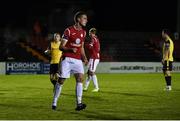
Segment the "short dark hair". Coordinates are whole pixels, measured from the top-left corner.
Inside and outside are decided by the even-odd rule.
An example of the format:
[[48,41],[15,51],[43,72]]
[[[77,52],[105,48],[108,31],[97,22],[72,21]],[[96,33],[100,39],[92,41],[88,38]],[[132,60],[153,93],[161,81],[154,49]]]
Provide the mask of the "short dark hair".
[[78,22],[78,18],[79,18],[83,15],[88,15],[83,11],[78,11],[74,16],[74,21],[77,22]]
[[172,34],[171,33],[169,29],[164,29],[161,31],[168,35]]

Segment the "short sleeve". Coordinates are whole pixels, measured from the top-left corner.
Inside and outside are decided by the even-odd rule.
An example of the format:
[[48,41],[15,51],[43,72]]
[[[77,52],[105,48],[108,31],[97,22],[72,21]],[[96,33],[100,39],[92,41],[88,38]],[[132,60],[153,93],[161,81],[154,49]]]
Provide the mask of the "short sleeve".
[[67,28],[64,32],[62,36],[63,40],[68,41],[69,39],[70,34],[70,30]]

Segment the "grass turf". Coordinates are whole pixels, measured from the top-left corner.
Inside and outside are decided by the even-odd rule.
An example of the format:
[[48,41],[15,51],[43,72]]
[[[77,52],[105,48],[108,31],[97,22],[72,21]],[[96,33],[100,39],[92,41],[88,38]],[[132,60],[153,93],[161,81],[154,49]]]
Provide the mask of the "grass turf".
[[162,120],[175,119],[180,119],[180,74],[173,74],[172,79],[172,91],[170,92],[164,91],[165,83],[164,78],[162,74],[97,74],[99,81],[100,88],[100,92],[96,93],[92,93],[91,91],[93,88],[92,81],[88,91],[83,93],[83,102],[87,103],[87,108],[85,110],[78,112],[74,110],[76,105],[75,100],[75,81],[73,77],[72,77],[66,81],[63,87],[61,96],[58,103],[57,111],[51,110],[51,105],[53,93],[52,92],[53,88],[49,80],[49,75],[0,75],[0,119],[2,120],[6,119],[11,120],[25,120],[27,119],[32,120],[36,119],[47,120],[62,120],[67,119],[78,120],[78,119],[91,120],[89,119],[97,120],[130,119],[135,119],[139,120],[144,119]]

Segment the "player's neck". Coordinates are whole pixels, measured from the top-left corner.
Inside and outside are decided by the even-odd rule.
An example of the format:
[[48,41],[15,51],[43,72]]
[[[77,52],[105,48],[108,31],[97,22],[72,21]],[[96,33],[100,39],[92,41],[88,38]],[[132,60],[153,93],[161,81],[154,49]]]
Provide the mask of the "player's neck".
[[96,35],[94,34],[90,35],[93,37],[96,37]]
[[54,40],[55,43],[58,43],[60,41],[58,40]]
[[82,28],[83,27],[79,24],[77,22],[74,26],[75,29],[77,30],[81,30]]

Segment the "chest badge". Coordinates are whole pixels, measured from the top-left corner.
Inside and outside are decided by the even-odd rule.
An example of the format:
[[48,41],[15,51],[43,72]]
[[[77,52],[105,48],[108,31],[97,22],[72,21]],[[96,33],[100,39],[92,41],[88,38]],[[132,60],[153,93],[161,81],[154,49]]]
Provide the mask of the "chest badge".
[[78,37],[75,42],[77,43],[75,44],[80,44],[80,39]]

